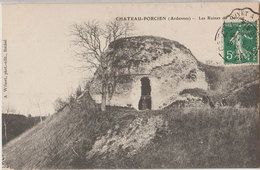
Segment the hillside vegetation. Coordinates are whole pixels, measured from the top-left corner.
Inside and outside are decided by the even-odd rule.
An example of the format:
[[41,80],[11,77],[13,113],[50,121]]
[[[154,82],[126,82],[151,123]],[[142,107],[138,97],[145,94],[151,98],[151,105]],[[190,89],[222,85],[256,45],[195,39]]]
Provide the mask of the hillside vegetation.
[[213,90],[221,92],[230,92],[235,89],[243,87],[245,85],[253,82],[257,83],[259,83],[254,81],[259,80],[259,66],[257,65],[250,65],[240,66],[242,65],[234,66],[212,66],[199,63],[200,67],[200,69],[204,71],[206,76],[206,79],[209,84],[210,88],[210,90]]
[[238,105],[244,107],[248,107],[257,106],[259,102],[259,65],[237,66],[212,66],[203,64],[199,62],[199,66],[201,70],[205,72],[206,80],[209,86],[207,91],[199,88],[185,89],[178,94],[182,96],[188,94],[195,97],[201,98],[204,96],[209,96],[214,104],[220,103],[223,98],[225,98],[228,106],[233,106]]
[[259,149],[258,136],[259,132],[258,117],[258,108],[233,108],[227,107],[215,109],[210,109],[209,107],[193,108],[171,108],[155,111],[136,111],[132,109],[116,107],[109,107],[107,112],[100,112],[94,109],[82,110],[75,104],[71,108],[67,106],[60,112],[55,114],[40,124],[10,142],[3,148],[4,166],[17,169],[23,168],[27,169],[36,168],[180,168],[249,167],[259,167]]

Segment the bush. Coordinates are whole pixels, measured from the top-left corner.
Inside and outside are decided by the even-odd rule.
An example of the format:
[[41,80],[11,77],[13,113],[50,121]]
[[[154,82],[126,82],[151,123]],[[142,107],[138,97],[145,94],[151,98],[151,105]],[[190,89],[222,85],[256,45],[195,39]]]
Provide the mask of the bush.
[[58,112],[62,110],[67,104],[65,101],[60,98],[57,98],[54,103],[54,106],[55,112]]
[[82,93],[83,92],[81,87],[80,84],[76,90],[76,98],[80,96]]

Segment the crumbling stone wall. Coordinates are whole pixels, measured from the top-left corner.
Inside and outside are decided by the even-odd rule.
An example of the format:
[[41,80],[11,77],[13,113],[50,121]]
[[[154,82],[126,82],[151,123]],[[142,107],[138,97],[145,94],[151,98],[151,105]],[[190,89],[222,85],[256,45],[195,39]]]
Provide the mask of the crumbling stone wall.
[[[158,37],[144,36],[139,37],[132,37],[124,39],[121,39],[117,42],[120,43],[115,50],[115,54],[122,58],[123,63],[128,63],[126,59],[133,61],[138,61],[137,64],[124,69],[127,76],[125,81],[118,82],[116,88],[115,92],[110,100],[106,101],[111,105],[135,107],[133,108],[138,109],[138,105],[141,95],[141,79],[144,77],[148,77],[150,81],[151,93],[152,109],[162,109],[175,101],[179,96],[179,92],[187,88],[201,88],[207,90],[208,86],[205,77],[205,73],[199,69],[197,60],[187,48],[175,41],[170,40]],[[100,82],[95,77],[91,89],[91,93],[94,99],[97,103],[101,103]],[[124,51],[124,58],[122,56],[121,51]],[[133,51],[139,55],[132,55]],[[120,72],[124,74],[124,70]],[[130,55],[126,52],[132,53]]]

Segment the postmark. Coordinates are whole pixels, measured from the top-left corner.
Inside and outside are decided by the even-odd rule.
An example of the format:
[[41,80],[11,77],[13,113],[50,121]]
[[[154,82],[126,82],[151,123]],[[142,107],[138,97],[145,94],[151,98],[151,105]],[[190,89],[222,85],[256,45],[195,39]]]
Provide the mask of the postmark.
[[219,56],[223,58],[224,64],[245,64],[243,63],[257,64],[258,62],[259,47],[258,42],[258,21],[259,13],[255,12],[250,8],[246,8],[240,9],[238,8],[233,10],[230,14],[223,18],[223,24],[218,30],[215,37],[215,41],[217,42]]

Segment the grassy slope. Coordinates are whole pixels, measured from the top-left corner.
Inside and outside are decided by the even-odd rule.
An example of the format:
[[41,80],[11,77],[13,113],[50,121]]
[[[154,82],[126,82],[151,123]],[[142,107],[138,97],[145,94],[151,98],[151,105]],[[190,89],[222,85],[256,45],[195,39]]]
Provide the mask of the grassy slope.
[[55,114],[40,124],[28,131],[18,138],[8,143],[3,149],[4,157],[8,166],[10,162],[12,168],[43,168],[41,167],[49,168],[57,166],[58,167],[65,167],[69,165],[71,160],[74,156],[72,148],[76,145],[77,139],[87,139],[87,136],[90,136],[85,129],[88,129],[88,126],[92,126],[92,124],[85,122],[91,118],[91,113],[87,113],[85,114],[81,113],[77,114],[75,109],[75,112],[70,112],[68,107],[61,112]]
[[165,119],[169,121],[169,131],[159,131],[157,137],[153,141],[146,149],[135,156],[134,161],[137,161],[134,167],[153,168],[206,168],[241,167],[259,167],[259,147],[258,136],[259,132],[258,119],[258,109],[245,109],[221,108],[212,110],[208,108],[184,108],[184,110],[165,110],[164,115]]
[[[212,110],[208,108],[187,108],[177,109],[171,108],[159,111],[144,111],[140,112],[129,109],[114,107],[109,108],[107,113],[94,112],[81,110],[76,107],[71,110],[67,108],[61,112],[56,114],[6,145],[3,150],[5,166],[13,168],[110,168],[173,168],[224,167],[259,167],[258,142],[258,109],[254,108],[220,108]],[[107,136],[106,140],[113,137],[107,135],[109,130],[116,133],[130,133],[132,128],[131,125],[136,119],[142,119],[142,124],[146,125],[148,120],[159,115],[168,127],[164,128],[157,128],[155,135],[145,146],[141,148],[133,155],[129,157],[127,153],[131,152],[131,148],[122,149],[122,147],[117,150],[116,154],[110,154],[112,145],[111,143],[105,145],[103,148],[108,149],[102,154],[95,154],[87,160],[86,156],[93,147],[94,143],[103,136]],[[141,130],[145,126],[137,125],[135,131]],[[116,130],[116,125],[120,128]]]
[[245,85],[254,81],[259,80],[259,66],[257,65],[237,66],[224,66],[226,67],[218,66],[213,66],[207,65],[200,63],[198,63],[200,67],[206,74],[206,79],[209,84],[211,90],[222,92],[223,91],[225,92],[229,92],[237,88],[243,87]]
[[233,105],[239,104],[244,107],[256,106],[259,101],[259,93],[257,93],[259,90],[259,65],[233,66],[225,66],[227,67],[219,66],[214,66],[206,65],[202,63],[198,62],[199,68],[205,72],[206,80],[209,85],[209,91],[204,91],[201,89],[185,89],[181,94],[188,93],[192,95],[201,97],[206,94],[211,97],[214,102],[220,101],[224,97],[227,101],[230,106],[235,106]]
[[[119,118],[125,114],[121,114],[116,117],[113,113],[109,114],[91,110],[82,110],[77,105],[73,105],[72,111],[69,107],[66,107],[60,112],[53,115],[40,124],[27,131],[18,137],[6,144],[3,149],[4,167],[19,168],[57,168],[55,167],[64,168],[75,167],[78,161],[82,162],[84,159],[86,151],[90,149],[97,137],[105,134],[115,123],[117,118]],[[127,114],[128,111],[124,109]],[[116,110],[120,110],[117,107]]]

